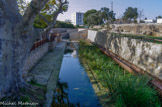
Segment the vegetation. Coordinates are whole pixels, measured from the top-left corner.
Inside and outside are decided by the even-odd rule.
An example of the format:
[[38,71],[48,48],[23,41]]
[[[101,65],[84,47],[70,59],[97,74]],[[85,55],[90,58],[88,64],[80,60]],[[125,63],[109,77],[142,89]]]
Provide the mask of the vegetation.
[[93,71],[97,77],[97,79],[104,87],[109,89],[109,91],[108,95],[111,96],[111,100],[114,104],[117,107],[160,107],[160,102],[158,99],[156,91],[148,86],[148,81],[149,81],[148,77],[139,75],[132,75],[120,67],[113,61],[105,55],[96,47],[84,41],[80,41],[79,46],[79,56],[83,62],[85,60],[92,72]]
[[88,24],[87,19],[90,14],[93,14],[97,12],[98,11],[94,9],[90,9],[92,10],[88,10],[84,15],[84,17],[83,22],[84,20],[84,25],[87,25]]
[[[40,17],[38,16],[40,15],[37,15],[34,21],[34,22],[33,26],[37,28],[45,28],[49,25]],[[52,17],[52,16],[45,13],[42,13],[43,17],[45,17],[50,23],[52,20],[51,21]]]
[[106,23],[111,22],[115,20],[115,13],[114,12],[109,10],[109,8],[104,7],[99,10],[98,11],[93,9],[91,10],[89,10],[85,13],[84,18],[84,25],[92,26],[95,25],[100,25]]
[[124,13],[123,19],[126,21],[131,22],[133,20],[135,23],[136,21],[136,20],[138,17],[138,9],[136,8],[128,7]]
[[[53,15],[55,11],[56,1],[54,0],[49,0],[48,2],[40,12],[41,13],[37,15],[34,21],[33,26],[37,28],[45,28],[49,25],[48,24],[52,22]],[[24,15],[25,10],[26,10],[29,5],[29,2],[28,2],[24,0],[17,0],[19,9],[19,13],[20,11],[21,15]],[[60,22],[64,29],[64,26],[67,26],[71,28],[73,26],[66,24],[68,23],[62,23]],[[68,8],[68,5],[64,5],[66,6],[63,6],[63,11],[66,12]],[[46,20],[46,21],[44,20],[45,18]],[[48,21],[49,23],[46,22]]]
[[[24,66],[24,58],[26,58],[30,49],[35,41],[41,37],[39,36],[45,34],[48,32],[55,26],[56,22],[56,20],[59,14],[65,12],[68,8],[68,1],[66,0],[33,0],[29,3],[28,4],[30,5],[25,5],[24,0],[0,0],[0,7],[1,11],[0,12],[2,18],[3,16],[3,20],[1,20],[1,25],[0,29],[2,33],[1,33],[0,37],[4,37],[9,36],[10,42],[12,46],[7,46],[4,50],[10,47],[10,51],[5,54],[8,56],[10,56],[4,66],[7,66],[12,65],[8,70],[7,68],[8,74],[9,76],[10,74],[10,79],[8,79],[8,77],[1,78],[1,80],[5,81],[4,83],[0,85],[0,88],[4,87],[3,88],[4,92],[0,92],[1,95],[11,94],[14,92],[8,90],[12,88],[17,90],[13,93],[19,93],[19,89],[25,86],[27,89],[29,86],[25,84],[23,78],[22,80],[22,75],[17,75],[22,73],[24,71],[20,68]],[[47,25],[46,29],[42,30],[38,30],[33,27],[35,18],[38,17],[38,16],[45,21]],[[48,20],[45,16],[44,18],[44,13],[46,16],[50,15],[50,20]],[[20,15],[20,10],[24,11]],[[0,72],[6,72],[6,70],[5,69]],[[14,57],[15,61],[12,61]],[[21,6],[21,2],[22,4],[24,6]],[[8,7],[13,7],[11,8],[6,8]],[[9,23],[4,23],[7,21]],[[3,31],[5,33],[2,35]],[[25,44],[27,46],[24,48]],[[18,85],[13,85],[15,84],[20,84]],[[19,5],[19,9],[18,11],[18,7]],[[20,8],[24,8],[24,10],[22,9]],[[15,81],[14,83],[11,81]],[[15,41],[13,42],[10,41]],[[15,45],[18,44],[20,45]],[[14,72],[16,73],[11,73]]]
[[65,22],[59,21],[57,21],[55,27],[56,28],[75,28],[73,24]]
[[140,35],[126,34],[122,34],[110,33],[113,35],[118,36],[129,37],[133,39],[141,39],[143,41],[151,42],[155,43],[162,44],[162,37],[157,37],[149,35]]

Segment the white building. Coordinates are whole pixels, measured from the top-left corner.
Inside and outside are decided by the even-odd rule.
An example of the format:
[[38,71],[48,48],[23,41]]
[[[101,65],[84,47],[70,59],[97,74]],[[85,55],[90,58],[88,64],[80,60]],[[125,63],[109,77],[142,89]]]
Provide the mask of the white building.
[[162,18],[158,18],[157,21],[157,23],[162,23]]
[[143,21],[146,23],[153,23],[153,20],[147,20],[149,19]]
[[84,13],[78,12],[74,12],[76,13],[72,13],[71,17],[72,19],[72,24],[75,25],[79,25],[83,26],[83,21]]

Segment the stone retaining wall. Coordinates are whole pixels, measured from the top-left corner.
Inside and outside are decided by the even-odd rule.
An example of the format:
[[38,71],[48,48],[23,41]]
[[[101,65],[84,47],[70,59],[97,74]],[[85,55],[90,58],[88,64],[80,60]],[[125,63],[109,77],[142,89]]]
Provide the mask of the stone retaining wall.
[[88,30],[83,30],[79,31],[70,33],[70,40],[83,40],[81,39],[85,40],[87,38]]
[[[150,23],[143,23],[145,24],[139,23],[141,24],[110,24],[109,28],[110,26],[109,32],[119,33],[124,34],[141,35],[150,35],[155,36],[162,37],[162,24]],[[99,26],[93,26],[94,29],[107,30],[107,25],[103,26],[97,25]]]
[[57,36],[53,42],[48,42],[42,45],[34,50],[31,51],[28,55],[25,61],[25,64],[23,65],[25,65],[23,69],[23,76],[25,79],[28,73],[39,61],[48,51],[52,51],[54,50],[49,48],[54,48],[56,45],[58,41],[57,40]]
[[41,46],[30,52],[26,59],[25,63],[24,66],[25,64],[23,71],[24,76],[23,74],[24,78],[25,77],[29,71],[30,71],[32,67],[36,65],[39,60],[48,52],[49,46],[48,48],[48,43],[45,43],[45,44]]
[[115,24],[111,25],[112,30],[110,31],[113,32],[114,32],[126,34],[141,35],[149,35],[162,37],[162,24]]
[[110,51],[111,51],[116,54],[120,56],[131,63],[135,64],[136,65],[146,71],[152,74],[160,79],[162,79],[162,44],[157,44],[149,42],[142,41],[139,39],[132,39],[130,38],[117,36],[107,33],[100,32],[89,30],[88,33],[88,38],[89,40],[98,44]]

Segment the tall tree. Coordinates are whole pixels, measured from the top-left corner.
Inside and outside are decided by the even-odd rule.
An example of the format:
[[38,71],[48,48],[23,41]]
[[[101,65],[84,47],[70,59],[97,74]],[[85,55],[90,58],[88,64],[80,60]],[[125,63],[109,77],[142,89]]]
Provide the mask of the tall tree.
[[87,11],[84,16],[84,24],[89,26],[94,25],[100,25],[108,22],[109,20],[111,22],[115,20],[115,13],[114,12],[109,10],[109,8],[105,7],[101,8],[101,9],[97,11],[92,9],[92,10]]
[[104,22],[113,21],[115,20],[115,14],[112,10],[111,12],[110,9],[106,7],[102,7],[104,8],[101,8],[102,16]]
[[87,19],[89,15],[90,15],[97,12],[97,10],[93,9],[92,10],[88,10],[84,15],[83,22],[84,20],[84,25],[87,25],[88,23]]
[[126,21],[131,21],[132,20],[136,21],[136,20],[138,16],[138,9],[136,8],[128,7],[124,13],[123,19]]
[[[4,96],[6,94],[4,93],[13,92],[18,92],[21,86],[22,87],[26,87],[27,85],[24,81],[22,77],[23,73],[22,73],[24,65],[24,62],[26,58],[29,53],[31,47],[37,37],[41,34],[48,31],[52,28],[53,28],[56,22],[56,20],[59,14],[63,12],[68,3],[67,0],[56,0],[55,3],[55,8],[53,13],[51,22],[48,21],[44,16],[40,14],[40,12],[45,6],[49,1],[50,0],[32,0],[29,5],[25,10],[23,16],[19,13],[18,5],[17,0],[0,0],[0,44],[1,42],[0,49],[3,58],[2,59],[2,63],[4,64],[0,64],[0,98]],[[48,25],[44,30],[40,32],[32,26],[37,15],[39,15],[39,13],[41,17]]]

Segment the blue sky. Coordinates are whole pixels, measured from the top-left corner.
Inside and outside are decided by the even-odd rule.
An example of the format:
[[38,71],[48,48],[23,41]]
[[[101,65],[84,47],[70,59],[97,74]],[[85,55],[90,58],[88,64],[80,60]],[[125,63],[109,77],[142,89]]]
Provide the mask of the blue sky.
[[147,19],[152,19],[159,15],[162,15],[162,0],[68,0],[69,2],[69,7],[68,12],[67,12],[63,14],[59,15],[58,20],[60,20],[64,21],[66,19],[71,19],[71,13],[76,12],[86,12],[86,11],[91,9],[95,9],[99,10],[102,7],[106,7],[110,8],[111,6],[111,2],[113,1],[114,12],[116,13],[116,18],[117,18],[121,17],[123,13],[127,7],[136,7],[140,10],[143,10],[144,16],[145,17],[149,18]]

